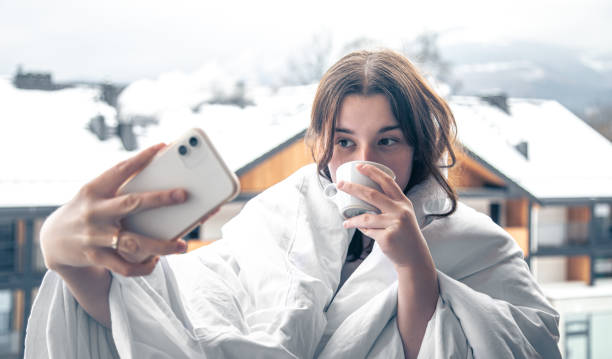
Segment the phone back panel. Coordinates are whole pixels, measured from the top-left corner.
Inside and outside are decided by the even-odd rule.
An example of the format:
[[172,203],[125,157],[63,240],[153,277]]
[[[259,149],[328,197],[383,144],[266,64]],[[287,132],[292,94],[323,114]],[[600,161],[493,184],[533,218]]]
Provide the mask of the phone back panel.
[[[119,194],[164,190],[175,188],[184,188],[188,193],[188,199],[181,204],[147,210],[126,217],[121,221],[124,229],[154,238],[168,240],[176,238],[183,235],[199,223],[204,216],[221,204],[234,198],[239,193],[239,182],[235,175],[225,164],[214,148],[204,132],[200,129],[194,128],[189,131],[156,155],[149,165],[139,172],[120,188]],[[193,145],[195,137],[197,144]]]

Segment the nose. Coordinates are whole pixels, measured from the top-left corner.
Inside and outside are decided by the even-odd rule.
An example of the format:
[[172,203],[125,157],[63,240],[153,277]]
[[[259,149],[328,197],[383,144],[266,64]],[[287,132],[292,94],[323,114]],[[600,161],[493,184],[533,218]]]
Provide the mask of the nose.
[[361,149],[358,154],[358,158],[355,160],[369,161],[374,162],[378,162],[375,150],[370,145],[366,145],[361,147]]

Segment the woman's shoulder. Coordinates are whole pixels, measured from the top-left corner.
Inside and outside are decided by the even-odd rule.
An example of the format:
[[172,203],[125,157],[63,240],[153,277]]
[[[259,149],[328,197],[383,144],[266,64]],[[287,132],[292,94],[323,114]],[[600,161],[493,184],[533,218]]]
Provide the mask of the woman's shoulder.
[[424,228],[423,232],[437,267],[453,277],[463,277],[488,267],[495,265],[513,257],[522,258],[522,251],[514,239],[501,227],[494,222],[485,214],[477,211],[461,202],[458,202],[456,211],[452,215],[433,221],[428,227]]

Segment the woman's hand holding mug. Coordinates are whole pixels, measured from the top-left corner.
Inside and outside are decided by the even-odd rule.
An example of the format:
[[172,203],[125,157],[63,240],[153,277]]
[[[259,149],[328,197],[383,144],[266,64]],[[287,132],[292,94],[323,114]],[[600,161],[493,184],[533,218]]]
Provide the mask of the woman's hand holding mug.
[[[381,190],[376,189],[362,181],[352,182],[346,181],[343,175],[339,177],[338,189],[371,205],[378,209],[377,213],[367,212],[347,219],[344,223],[345,228],[357,228],[366,235],[374,239],[388,258],[392,261],[398,270],[405,268],[416,269],[432,264],[428,260],[431,256],[425,240],[419,228],[414,209],[412,204],[395,181],[393,172],[378,164],[373,164],[366,162],[354,164],[355,171],[368,178]],[[353,175],[353,179],[360,177]]]

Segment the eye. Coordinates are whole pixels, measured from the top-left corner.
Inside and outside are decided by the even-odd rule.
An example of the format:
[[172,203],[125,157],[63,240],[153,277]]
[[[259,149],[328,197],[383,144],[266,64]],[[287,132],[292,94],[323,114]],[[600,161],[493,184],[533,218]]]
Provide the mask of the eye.
[[348,139],[342,138],[338,140],[337,143],[340,147],[344,147],[345,148],[354,145],[353,141],[352,141]]
[[400,141],[397,140],[392,138],[381,138],[378,143],[381,145],[386,146],[390,146]]

